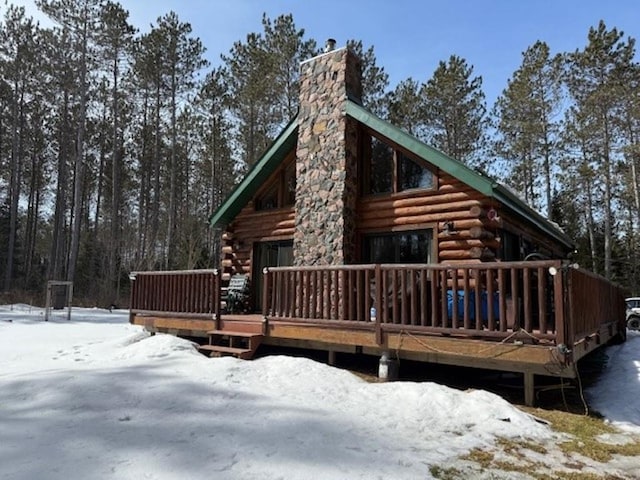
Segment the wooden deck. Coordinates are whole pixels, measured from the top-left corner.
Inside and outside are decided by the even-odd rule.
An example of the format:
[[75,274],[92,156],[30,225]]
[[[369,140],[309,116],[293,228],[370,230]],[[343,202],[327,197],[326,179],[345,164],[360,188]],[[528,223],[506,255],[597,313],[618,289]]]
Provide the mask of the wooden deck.
[[268,268],[264,273],[262,314],[230,315],[222,313],[219,271],[157,272],[138,272],[132,289],[131,322],[153,331],[170,333],[181,336],[204,337],[209,329],[263,334],[262,344],[341,352],[381,355],[386,352],[401,359],[523,373],[526,403],[533,404],[534,375],[575,377],[577,360],[624,332],[624,291],[602,278],[558,261],[531,262],[442,265],[370,265]]

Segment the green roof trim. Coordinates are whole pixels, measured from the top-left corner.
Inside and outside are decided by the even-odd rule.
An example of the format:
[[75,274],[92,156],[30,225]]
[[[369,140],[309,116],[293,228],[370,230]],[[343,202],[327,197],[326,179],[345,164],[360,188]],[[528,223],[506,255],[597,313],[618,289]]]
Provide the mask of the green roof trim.
[[257,162],[253,166],[246,175],[212,216],[210,220],[211,227],[223,227],[229,224],[251,199],[256,191],[281,164],[286,156],[296,146],[298,125],[295,116]]
[[494,198],[509,208],[517,214],[535,225],[544,232],[569,248],[574,248],[574,244],[569,237],[565,234],[554,224],[542,216],[505,187],[499,184],[494,180],[468,167],[461,162],[420,141],[413,136],[376,116],[350,99],[346,106],[346,114],[365,125],[380,135],[389,139],[417,156],[426,160],[441,170],[451,175],[484,195]]

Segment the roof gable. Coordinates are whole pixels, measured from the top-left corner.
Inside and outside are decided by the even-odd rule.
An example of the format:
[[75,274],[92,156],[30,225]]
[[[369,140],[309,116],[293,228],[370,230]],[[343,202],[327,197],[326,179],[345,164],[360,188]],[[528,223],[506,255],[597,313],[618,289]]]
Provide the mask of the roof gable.
[[[376,116],[352,100],[346,102],[346,114],[369,128],[378,134],[396,143],[418,157],[423,159],[484,195],[495,199],[568,248],[573,248],[573,242],[556,226],[533,209],[509,190],[492,179],[473,170],[461,162],[422,142],[413,136]],[[290,122],[261,158],[256,163],[230,195],[212,216],[210,222],[213,227],[222,227],[230,223],[251,199],[263,183],[282,163],[290,150],[296,146],[298,131],[296,115]]]
[[399,128],[379,118],[355,102],[348,100],[346,108],[346,113],[378,134],[391,140],[415,155],[423,159],[481,193],[498,201],[509,208],[518,215],[526,219],[545,233],[569,248],[573,248],[573,243],[570,238],[551,222],[537,212],[505,187],[501,185],[494,180],[470,168],[461,162],[426,144]]

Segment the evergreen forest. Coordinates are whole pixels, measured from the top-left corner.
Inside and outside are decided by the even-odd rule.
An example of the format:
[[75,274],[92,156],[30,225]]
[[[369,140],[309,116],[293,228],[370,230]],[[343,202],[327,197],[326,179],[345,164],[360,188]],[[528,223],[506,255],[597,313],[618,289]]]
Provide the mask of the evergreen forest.
[[[0,293],[42,301],[47,279],[74,281],[77,301],[97,305],[127,304],[130,270],[212,268],[219,265],[219,233],[210,228],[207,220],[297,111],[299,62],[321,52],[320,42],[307,36],[291,15],[262,16],[262,28],[231,44],[215,68],[205,58],[205,45],[173,11],[159,17],[145,34],[135,30],[123,5],[109,0],[36,0],[37,7],[52,21],[53,28],[43,28],[21,8],[7,3],[0,7]],[[634,40],[612,25],[601,22],[584,32],[585,45],[573,52],[554,53],[543,39],[528,47],[495,103],[488,106],[482,85],[482,72],[475,71],[471,60],[455,55],[442,59],[430,77],[405,79],[392,86],[383,66],[377,64],[374,47],[354,38],[347,43],[363,60],[363,103],[367,108],[429,144],[508,185],[540,213],[560,225],[576,243],[575,262],[626,287],[630,293],[640,293],[640,71]]]

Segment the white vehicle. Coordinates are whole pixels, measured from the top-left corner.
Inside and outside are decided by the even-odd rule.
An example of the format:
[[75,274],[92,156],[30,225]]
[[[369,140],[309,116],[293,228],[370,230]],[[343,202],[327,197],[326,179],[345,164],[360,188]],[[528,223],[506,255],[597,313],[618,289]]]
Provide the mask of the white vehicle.
[[626,314],[627,328],[631,330],[640,330],[640,297],[632,297],[626,299]]

